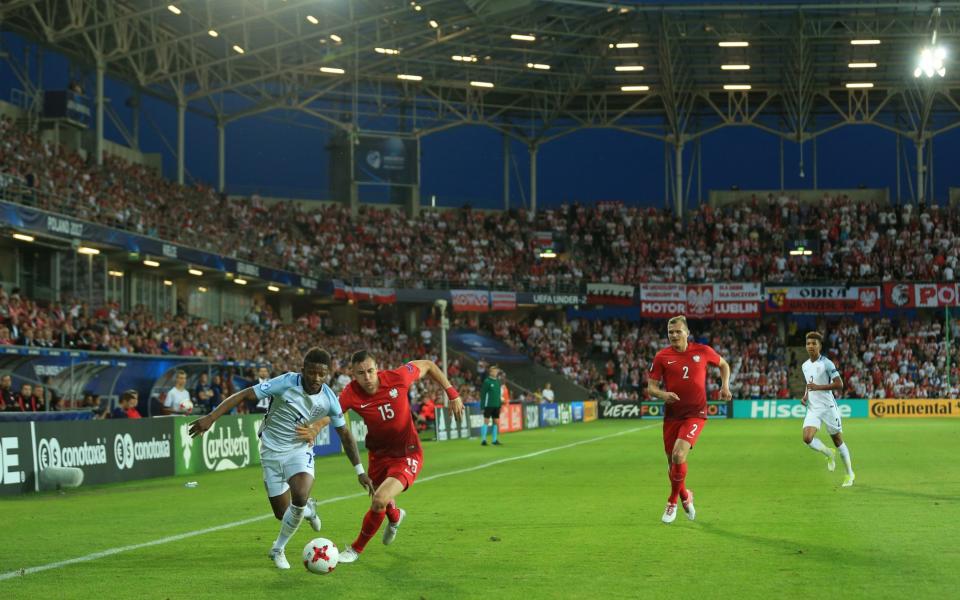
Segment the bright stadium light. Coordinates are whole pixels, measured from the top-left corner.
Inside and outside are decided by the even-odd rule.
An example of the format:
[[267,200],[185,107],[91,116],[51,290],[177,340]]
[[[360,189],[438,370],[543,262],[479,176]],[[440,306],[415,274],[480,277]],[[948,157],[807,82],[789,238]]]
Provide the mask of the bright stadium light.
[[312,15],[307,15],[306,18],[307,21],[314,25],[318,25],[320,20],[316,17]]
[[531,34],[511,34],[510,38],[514,40],[521,41],[526,41],[531,42],[536,41],[536,37]]
[[848,83],[844,86],[849,89],[869,89],[874,87],[874,84],[871,82],[856,82],[852,83]]
[[746,64],[725,64],[721,65],[721,69],[727,71],[739,71],[750,70],[750,65]]
[[641,65],[615,65],[615,71],[620,72],[637,72],[644,71],[645,67]]
[[556,258],[557,256],[556,252],[551,248],[546,248],[539,253],[539,258],[545,258],[549,259]]
[[245,50],[240,46],[236,44],[232,46],[232,49],[239,54],[244,54]]
[[175,15],[179,15],[182,13],[181,9],[174,5],[175,4],[171,4],[167,6],[168,10]]
[[203,276],[203,272],[200,270],[192,268],[191,268],[187,270],[189,274],[195,276]]
[[881,40],[877,39],[852,39],[850,42],[851,45],[877,45],[881,44]]
[[474,87],[489,88],[493,88],[494,84],[490,82],[482,81],[470,81],[470,85]]
[[452,55],[451,59],[458,62],[465,62],[474,63],[478,62],[478,58],[473,55]]
[[550,70],[551,66],[547,64],[539,63],[526,63],[527,68],[538,70]]
[[34,236],[29,235],[20,233],[14,233],[12,237],[15,239],[26,242],[32,242],[35,240]]
[[848,68],[853,69],[876,68],[878,64],[875,62],[852,62],[848,64]]
[[332,34],[329,36],[332,41],[338,44],[342,43],[342,37],[336,34]]
[[201,293],[205,293],[208,291],[206,287],[200,286],[199,285],[198,290]]
[[649,91],[649,86],[645,85],[621,85],[621,91],[626,92],[634,92]]
[[267,290],[271,292],[279,292],[280,290],[279,286],[273,285],[267,285]]
[[108,270],[108,275],[112,277],[120,278],[124,276],[124,272],[115,270],[110,270],[109,272]]
[[100,250],[96,248],[83,246],[79,246],[77,249],[77,253],[88,255],[96,255],[100,254]]
[[410,74],[397,74],[397,78],[401,80],[414,81],[420,81],[424,78],[422,76]]
[[145,259],[143,262],[144,265],[150,267],[156,268],[160,266],[160,263],[156,261],[149,259]]
[[208,29],[208,35],[211,37],[216,38],[220,35],[219,34],[216,30],[212,29],[210,29],[209,31]]
[[615,48],[620,49],[631,49],[639,47],[639,43],[635,42],[621,42],[615,44]]
[[248,281],[244,279],[240,278],[236,278],[232,281],[236,284],[241,285],[247,285]]
[[374,47],[375,52],[386,55],[397,55],[401,52],[397,49],[376,47]]
[[430,27],[436,29],[439,27],[439,23],[436,20],[432,19],[428,22],[430,26]]
[[752,86],[749,84],[728,84],[723,86],[723,89],[729,91],[744,91],[751,90]]
[[163,280],[163,284],[166,286],[171,286],[173,285],[173,281],[171,280]]
[[942,78],[946,75],[945,62],[947,54],[946,49],[941,46],[929,46],[922,49],[918,60],[918,64],[914,72],[914,77],[918,78],[922,75],[929,79],[936,75]]
[[734,47],[748,47],[750,42],[744,41],[722,41],[718,43],[719,47],[727,48]]
[[331,67],[320,67],[320,71],[324,73],[341,75],[345,73],[345,70],[341,68]]

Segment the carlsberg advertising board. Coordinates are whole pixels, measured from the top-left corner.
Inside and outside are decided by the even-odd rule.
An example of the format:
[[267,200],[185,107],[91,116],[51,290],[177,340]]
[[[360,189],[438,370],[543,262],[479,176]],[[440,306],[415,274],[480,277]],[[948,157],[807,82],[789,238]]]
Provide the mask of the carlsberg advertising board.
[[189,423],[196,419],[192,417],[175,417],[175,471],[177,475],[213,471],[220,471],[241,468],[260,463],[258,429],[263,417],[259,415],[226,415],[218,419],[204,435],[194,438],[189,437]]

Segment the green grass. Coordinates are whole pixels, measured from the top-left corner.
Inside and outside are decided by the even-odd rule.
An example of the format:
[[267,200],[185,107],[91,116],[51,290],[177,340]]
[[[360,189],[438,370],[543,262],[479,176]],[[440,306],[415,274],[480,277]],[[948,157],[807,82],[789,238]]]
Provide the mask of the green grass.
[[[815,595],[845,598],[952,597],[960,587],[960,557],[955,540],[960,530],[960,423],[947,420],[847,420],[846,435],[858,476],[856,487],[841,490],[842,466],[828,474],[821,457],[802,446],[799,421],[711,421],[690,457],[688,483],[697,492],[698,520],[689,523],[682,513],[670,527],[659,522],[669,488],[658,422],[601,422],[506,435],[504,447],[481,447],[475,442],[426,443],[423,478],[617,433],[621,435],[420,483],[399,498],[408,515],[395,544],[385,549],[375,537],[360,561],[321,578],[298,567],[299,550],[314,534],[305,524],[287,547],[293,570],[278,572],[265,556],[279,525],[270,519],[0,582],[3,598],[262,598],[269,597],[414,598],[805,598]],[[164,479],[0,500],[3,519],[0,574],[263,515],[269,512],[258,468],[230,472]],[[368,502],[360,496],[322,505],[323,534],[342,546],[354,537]],[[344,456],[318,459],[314,496],[321,500],[360,491]],[[187,479],[198,479],[199,488],[184,488]]]

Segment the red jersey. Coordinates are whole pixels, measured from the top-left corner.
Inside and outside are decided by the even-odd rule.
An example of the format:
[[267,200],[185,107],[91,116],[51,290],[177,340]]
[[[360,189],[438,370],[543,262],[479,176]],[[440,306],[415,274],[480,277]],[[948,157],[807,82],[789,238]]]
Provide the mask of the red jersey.
[[365,439],[366,447],[379,455],[401,457],[422,451],[419,437],[411,415],[408,393],[410,385],[420,377],[420,370],[411,362],[397,369],[378,372],[379,388],[375,394],[369,396],[355,380],[344,388],[340,395],[339,400],[343,412],[351,409],[361,416],[369,429]]
[[721,357],[709,345],[689,343],[685,352],[679,352],[670,347],[664,349],[657,353],[651,366],[649,378],[654,381],[663,381],[663,389],[678,395],[680,399],[676,402],[665,404],[665,419],[706,418],[706,408],[707,404],[706,387],[707,364],[718,365]]

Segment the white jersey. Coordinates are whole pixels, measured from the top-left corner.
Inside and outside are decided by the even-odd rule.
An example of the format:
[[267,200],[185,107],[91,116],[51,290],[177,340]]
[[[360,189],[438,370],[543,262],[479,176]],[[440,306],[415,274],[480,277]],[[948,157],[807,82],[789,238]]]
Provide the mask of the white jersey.
[[345,420],[336,394],[324,383],[318,393],[310,395],[305,392],[301,384],[301,376],[297,373],[289,372],[254,386],[254,390],[258,400],[269,399],[269,409],[263,420],[259,431],[261,450],[265,448],[275,452],[288,452],[302,449],[311,445],[297,438],[295,431],[296,426],[312,422],[329,415],[333,427],[345,427]]
[[[805,382],[821,385],[828,385],[840,374],[832,361],[821,354],[816,361],[808,360],[803,363],[802,368]],[[808,406],[812,409],[835,407],[836,403],[834,394],[832,390],[807,392]]]

